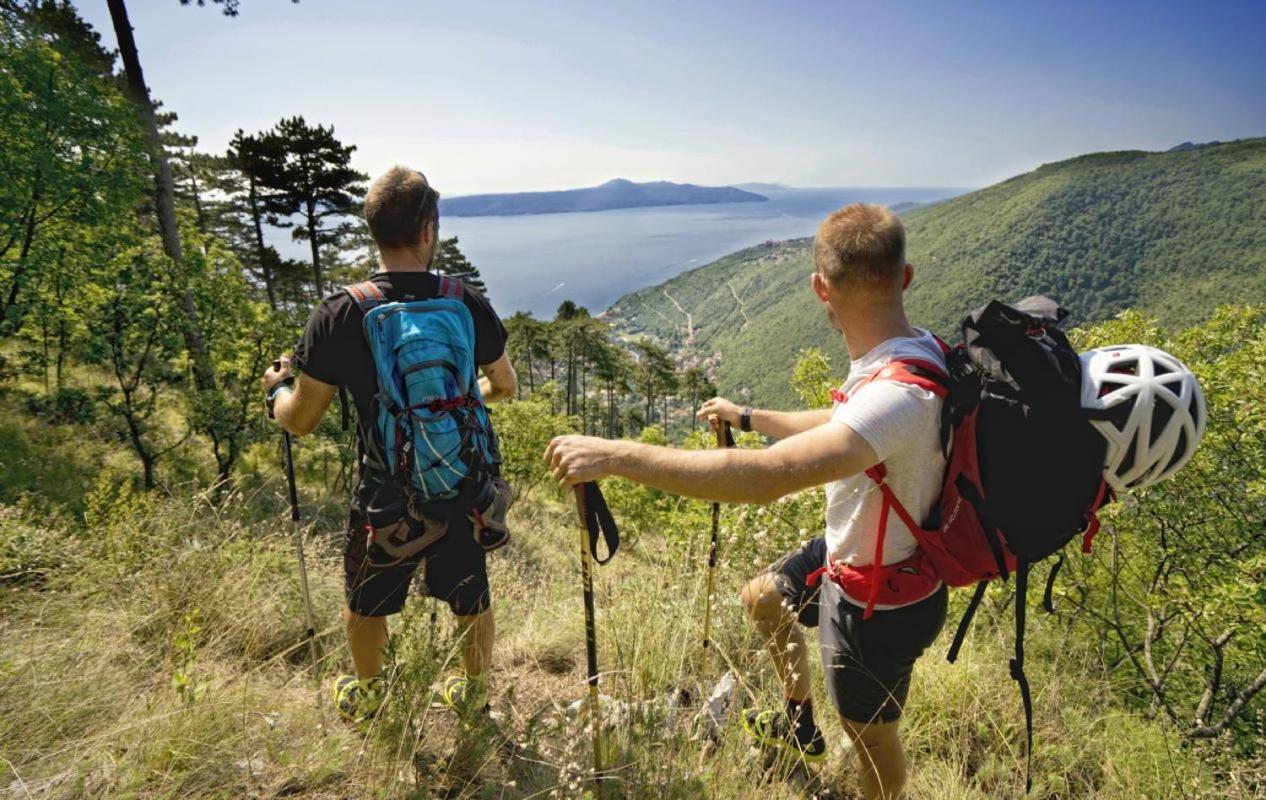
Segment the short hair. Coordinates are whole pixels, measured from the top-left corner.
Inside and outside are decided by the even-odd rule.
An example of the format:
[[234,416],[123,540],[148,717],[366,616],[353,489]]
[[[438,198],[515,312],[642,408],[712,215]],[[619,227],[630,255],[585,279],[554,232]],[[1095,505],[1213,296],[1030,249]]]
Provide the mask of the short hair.
[[401,166],[394,166],[372,183],[365,197],[364,216],[373,237],[379,246],[392,247],[405,247],[417,245],[421,240],[421,234],[427,224],[438,220],[438,195],[421,172]]
[[834,286],[867,286],[879,288],[899,285],[905,264],[905,233],[903,224],[895,213],[882,205],[857,203],[842,208],[828,216],[817,230],[814,247],[815,268]]

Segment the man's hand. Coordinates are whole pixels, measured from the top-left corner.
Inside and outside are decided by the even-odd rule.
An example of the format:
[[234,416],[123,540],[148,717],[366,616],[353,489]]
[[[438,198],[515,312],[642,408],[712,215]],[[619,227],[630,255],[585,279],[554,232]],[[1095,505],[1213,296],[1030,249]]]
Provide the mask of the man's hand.
[[596,437],[572,435],[553,438],[545,453],[545,460],[550,464],[554,477],[564,489],[575,485],[600,479],[611,474],[610,468],[613,452],[618,443]]
[[742,408],[734,403],[722,397],[715,397],[703,403],[697,414],[697,418],[702,421],[710,421],[714,417],[722,422],[728,422],[732,427],[739,428]]
[[265,395],[271,392],[276,386],[293,377],[290,367],[290,356],[282,354],[276,363],[281,366],[271,366],[264,374],[262,378],[262,384]]

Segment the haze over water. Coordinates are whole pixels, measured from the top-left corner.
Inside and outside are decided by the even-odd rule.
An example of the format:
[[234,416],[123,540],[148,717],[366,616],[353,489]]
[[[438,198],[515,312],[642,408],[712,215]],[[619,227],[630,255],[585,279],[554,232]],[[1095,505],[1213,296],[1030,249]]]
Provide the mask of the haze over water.
[[624,209],[596,212],[490,217],[442,217],[441,236],[459,236],[461,249],[482,273],[492,304],[503,317],[518,311],[529,311],[539,318],[552,318],[560,302],[570,299],[598,314],[624,294],[668,279],[740,249],[772,239],[779,240],[810,236],[827,213],[851,202],[875,202],[893,205],[903,202],[929,202],[960,194],[963,189],[903,187],[772,190],[756,190],[770,198],[767,202],[758,202]]

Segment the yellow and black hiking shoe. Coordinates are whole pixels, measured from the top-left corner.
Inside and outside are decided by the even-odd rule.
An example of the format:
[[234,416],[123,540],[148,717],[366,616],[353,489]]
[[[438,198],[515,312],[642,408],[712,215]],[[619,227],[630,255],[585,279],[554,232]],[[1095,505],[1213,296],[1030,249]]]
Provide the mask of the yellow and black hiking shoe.
[[464,676],[450,676],[441,687],[440,698],[443,704],[463,716],[474,713],[487,714],[490,709],[487,692],[487,677],[472,677]]
[[825,740],[819,728],[812,724],[804,726],[794,725],[786,712],[773,710],[745,709],[742,715],[742,727],[761,747],[785,750],[809,763],[819,763],[827,758],[827,749]]
[[334,684],[334,703],[340,715],[345,721],[358,724],[372,719],[382,704],[384,689],[382,679],[377,677],[364,681],[350,675],[338,676]]

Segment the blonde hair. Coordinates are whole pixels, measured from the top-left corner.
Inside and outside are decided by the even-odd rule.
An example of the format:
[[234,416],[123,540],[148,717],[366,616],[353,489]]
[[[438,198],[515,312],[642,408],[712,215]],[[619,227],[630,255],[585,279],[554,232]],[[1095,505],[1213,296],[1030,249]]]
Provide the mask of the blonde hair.
[[905,233],[903,224],[897,215],[883,205],[857,203],[844,207],[828,216],[817,230],[814,247],[815,268],[832,284],[838,286],[886,288],[900,284],[905,267]]

